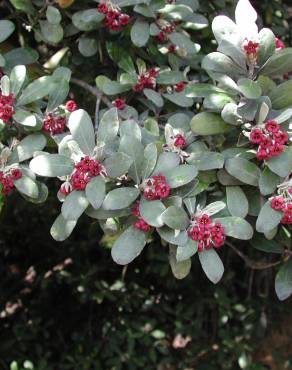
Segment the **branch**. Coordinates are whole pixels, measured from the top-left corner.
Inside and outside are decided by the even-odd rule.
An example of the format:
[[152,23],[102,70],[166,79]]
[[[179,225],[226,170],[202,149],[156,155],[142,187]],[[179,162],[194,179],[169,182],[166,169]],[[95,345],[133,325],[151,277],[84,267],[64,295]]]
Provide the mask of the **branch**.
[[99,111],[100,107],[101,97],[97,97],[95,111],[95,126],[94,124],[95,131],[97,131],[99,126]]
[[231,248],[232,248],[237,255],[243,259],[247,266],[248,267],[254,270],[262,270],[271,268],[280,264],[281,264],[282,260],[266,264],[256,261],[253,260],[248,257],[235,247],[232,243],[228,242],[224,243]]
[[72,77],[70,81],[74,84],[79,86],[91,93],[93,95],[97,98],[103,101],[103,103],[109,107],[112,107],[112,104],[110,100],[105,96],[103,94],[100,90],[90,85],[86,82],[82,80]]

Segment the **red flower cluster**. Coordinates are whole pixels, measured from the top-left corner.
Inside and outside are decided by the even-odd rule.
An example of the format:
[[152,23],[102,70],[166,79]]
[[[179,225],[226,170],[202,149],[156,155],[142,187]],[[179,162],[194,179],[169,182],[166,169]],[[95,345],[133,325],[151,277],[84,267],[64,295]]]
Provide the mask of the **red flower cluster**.
[[186,146],[187,142],[185,138],[182,134],[177,134],[176,136],[175,134],[174,141],[174,146],[179,147],[177,148],[182,148]]
[[154,89],[156,88],[156,78],[157,78],[159,74],[158,69],[154,68],[150,68],[146,73],[143,73],[138,76],[138,80],[137,84],[133,87],[133,90],[136,92],[141,92],[145,89],[143,88]]
[[280,130],[280,125],[276,121],[272,120],[268,120],[265,124],[265,128],[261,129],[257,128],[252,129],[250,136],[250,142],[254,144],[259,144],[258,150],[256,156],[258,160],[269,160],[270,158],[279,156],[284,150],[284,146],[288,140],[288,136],[287,132]]
[[176,45],[172,44],[171,43],[168,47],[168,52],[171,53],[175,53],[177,51],[178,47]]
[[14,181],[19,179],[22,177],[22,173],[20,169],[16,168],[10,170],[9,173],[5,173],[1,171],[0,172],[0,182],[2,185],[2,193],[6,195],[10,193],[14,188]]
[[210,216],[206,214],[201,215],[203,216],[193,218],[192,226],[188,233],[189,237],[193,240],[198,242],[198,252],[202,252],[204,250],[208,250],[214,248],[219,249],[225,242],[226,237],[224,229],[220,223],[216,223],[212,220]]
[[60,134],[64,132],[66,124],[66,117],[62,116],[53,116],[52,114],[48,114],[45,118],[43,122],[43,129],[46,133],[54,135],[56,134]]
[[62,184],[59,190],[59,192],[65,196],[69,195],[73,189],[71,184],[68,182],[66,182]]
[[254,42],[250,40],[244,45],[244,49],[246,53],[249,57],[256,57],[259,47],[259,43],[255,42]]
[[73,100],[69,100],[66,104],[65,107],[67,111],[72,112],[73,112],[78,109],[78,107],[77,103]]
[[174,88],[175,92],[180,92],[184,91],[185,87],[187,83],[183,81],[180,82],[175,85],[174,84]]
[[75,165],[75,170],[72,175],[71,179],[71,183],[73,190],[84,190],[93,177],[99,176],[103,170],[103,166],[96,160],[92,159],[88,156],[86,156],[79,162]]
[[170,194],[171,189],[169,185],[167,184],[165,176],[161,175],[155,175],[150,178],[145,180],[145,182],[144,197],[148,200],[154,200],[163,199],[167,198]]
[[[284,212],[283,219],[282,217],[281,223],[284,224],[292,224],[292,198],[288,197],[287,198],[282,196],[275,196],[271,201],[271,207],[276,210]],[[292,188],[290,188],[289,191],[290,195],[292,192]]]
[[126,103],[124,99],[122,98],[118,98],[116,99],[112,102],[113,106],[117,108],[119,110],[124,110],[126,106]]
[[170,25],[164,26],[157,36],[156,37],[157,41],[162,43],[167,41],[168,39],[167,33],[168,34],[172,33],[175,29],[175,25],[173,24]]
[[104,24],[107,28],[113,31],[119,31],[123,28],[121,27],[128,25],[130,21],[130,16],[126,14],[122,13],[118,10],[108,6],[106,3],[102,3],[98,5],[97,10],[98,12],[103,14],[105,15]]
[[285,44],[284,43],[281,39],[277,38],[276,37],[275,42],[276,49],[283,49],[285,48]]
[[10,119],[14,114],[15,113],[13,105],[14,105],[15,99],[14,95],[12,93],[8,95],[3,95],[1,89],[0,91],[0,119],[2,119],[4,123],[8,123]]
[[133,225],[134,228],[141,230],[145,232],[149,232],[151,228],[152,227],[148,224],[146,222],[141,216],[140,213],[140,202],[137,202],[135,206],[131,211],[133,215],[137,217],[138,219]]

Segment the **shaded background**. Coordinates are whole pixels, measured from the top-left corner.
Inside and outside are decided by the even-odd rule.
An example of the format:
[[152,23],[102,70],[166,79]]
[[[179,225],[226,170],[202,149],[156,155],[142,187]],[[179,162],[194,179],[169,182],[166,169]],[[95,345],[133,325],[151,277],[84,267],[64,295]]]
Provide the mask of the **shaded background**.
[[[60,206],[56,198],[56,187],[52,182],[50,196],[45,205],[28,204],[16,194],[12,195],[1,214],[0,241],[0,369],[10,369],[65,370],[70,369],[133,370],[137,369],[154,370],[217,370],[221,369],[276,370],[292,369],[292,334],[291,299],[281,304],[275,297],[274,288],[275,270],[254,271],[246,267],[243,261],[226,247],[221,253],[227,270],[223,279],[216,288],[206,278],[195,260],[190,275],[182,281],[175,280],[170,271],[164,247],[154,240],[138,259],[125,269],[115,265],[111,260],[109,246],[111,241],[102,237],[101,229],[84,215],[70,239],[62,243],[54,242],[49,234],[50,227],[59,211]],[[262,24],[272,28],[287,44],[291,44],[292,1],[267,1],[252,1],[262,17]],[[201,1],[203,11],[207,11],[211,19],[218,12],[233,12],[234,1]],[[89,81],[102,72],[103,66],[98,66],[93,59],[84,67],[77,65],[75,72]],[[95,101],[78,89],[71,93],[81,105],[94,108]],[[210,28],[199,35],[204,52],[212,51]],[[8,15],[7,1],[0,1],[0,17]],[[265,261],[265,254],[254,250],[251,254],[254,260]]]

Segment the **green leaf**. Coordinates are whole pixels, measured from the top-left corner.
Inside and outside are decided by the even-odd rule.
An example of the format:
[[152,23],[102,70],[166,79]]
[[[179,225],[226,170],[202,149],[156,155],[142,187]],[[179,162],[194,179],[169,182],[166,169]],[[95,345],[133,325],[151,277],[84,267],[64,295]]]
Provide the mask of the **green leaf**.
[[246,98],[251,99],[258,99],[261,95],[262,93],[260,85],[255,81],[251,80],[247,78],[243,78],[238,81],[238,88],[239,90]]
[[274,193],[278,185],[282,182],[282,178],[274,173],[267,167],[265,167],[261,174],[259,181],[259,187],[262,195],[268,195]]
[[131,85],[129,84],[125,84],[123,85],[115,81],[112,81],[108,78],[104,76],[98,76],[96,79],[96,84],[99,89],[103,91],[104,94],[109,95],[116,95],[122,93],[126,91],[131,90]]
[[47,141],[43,134],[37,133],[36,134],[32,134],[27,136],[16,146],[11,155],[9,159],[9,163],[22,162],[32,157],[34,153],[34,152],[43,150],[47,143]]
[[122,69],[128,73],[132,74],[136,74],[135,66],[131,57],[123,46],[119,45],[119,42],[107,42],[106,44],[108,53],[112,60]]
[[227,217],[217,218],[213,221],[221,223],[224,228],[225,232],[226,235],[234,238],[244,240],[248,240],[252,238],[253,234],[253,229],[251,225],[245,220],[239,217],[235,217],[231,216],[233,217]]
[[190,56],[194,55],[198,53],[200,49],[200,47],[199,45],[192,42],[191,38],[187,37],[185,34],[177,32],[174,32],[169,35],[169,39],[172,43],[173,44],[179,47],[179,49],[181,49],[187,52],[188,56]]
[[202,62],[202,68],[208,71],[222,74],[227,75],[231,77],[237,78],[240,76],[244,75],[244,70],[239,66],[232,61],[232,59],[225,55],[221,53],[217,52],[213,52],[204,57],[203,61]]
[[54,82],[56,88],[57,89],[50,93],[47,108],[47,112],[51,112],[55,109],[61,104],[62,104],[68,95],[70,88],[68,81],[64,79],[59,79],[55,81]]
[[96,39],[87,37],[81,37],[79,40],[78,45],[78,49],[81,54],[86,57],[90,57],[96,54],[98,50],[98,43]]
[[269,95],[274,109],[281,109],[290,108],[292,105],[292,80],[289,80],[277,86],[271,91],[270,95]]
[[187,243],[178,246],[176,254],[176,259],[178,262],[183,261],[193,256],[197,252],[198,248],[198,242],[193,240],[190,238],[189,237]]
[[176,188],[180,187],[189,183],[197,176],[198,172],[197,168],[195,167],[196,166],[184,164],[186,165],[181,165],[179,166],[164,172],[163,174],[165,175],[167,182],[171,188]]
[[17,96],[19,92],[23,85],[26,78],[26,67],[22,65],[18,65],[13,68],[10,75],[10,89],[14,96]]
[[219,282],[221,279],[223,275],[224,271],[224,266],[219,256],[215,250],[213,249],[209,249],[211,250],[205,250],[202,252],[198,253],[200,263],[201,263],[202,268],[206,275],[209,280],[215,284]]
[[99,127],[98,130],[97,137],[99,141],[108,142],[114,140],[117,136],[119,128],[119,122],[118,113],[116,108],[111,108],[111,109],[105,112],[100,121]]
[[158,152],[157,149],[156,145],[153,143],[151,143],[147,145],[144,150],[144,159],[142,167],[142,179],[145,179],[149,177],[152,173],[156,165]]
[[275,290],[278,297],[281,301],[285,300],[291,296],[292,292],[292,261],[291,259],[283,265],[278,272],[276,276],[275,283]]
[[35,11],[31,0],[10,0],[10,1],[14,7],[18,10],[22,11],[28,14],[33,14]]
[[154,227],[161,227],[165,224],[164,223],[161,217],[166,208],[162,202],[158,200],[151,201],[147,201],[143,199],[140,203],[140,213],[143,219],[150,225]]
[[62,26],[59,24],[52,24],[47,21],[43,20],[39,21],[42,37],[43,39],[50,44],[55,45],[59,43],[63,39],[64,33]]
[[202,152],[196,153],[196,154],[192,152],[190,158],[188,158],[188,163],[196,165],[199,171],[206,171],[214,169],[223,168],[224,164],[224,157],[221,153],[213,152],[209,152],[205,151],[207,152]]
[[169,227],[175,230],[185,230],[188,226],[190,221],[186,213],[182,208],[175,206],[170,206],[165,210],[161,216],[162,221]]
[[266,165],[268,166],[270,170],[276,174],[281,177],[285,177],[289,175],[292,171],[292,147],[289,147],[285,149],[285,151],[280,156],[276,157],[272,157],[270,160],[266,161]]
[[146,234],[142,231],[139,230],[132,227],[130,227],[126,230],[125,230],[115,242],[112,248],[111,253],[113,259],[117,264],[124,265],[128,264],[134,260],[135,258],[139,256],[146,244]]
[[176,279],[182,279],[186,277],[190,272],[191,268],[191,259],[187,259],[182,261],[177,261],[176,258],[177,249],[176,246],[170,246],[169,257],[169,261],[172,272]]
[[234,216],[245,218],[248,213],[249,203],[248,205],[248,200],[242,189],[238,186],[228,186],[230,187],[226,187],[227,203],[228,208],[231,215]]
[[8,20],[0,20],[0,43],[1,43],[6,40],[6,39],[10,37],[10,35],[14,32],[15,28],[15,24]]
[[73,14],[72,21],[74,26],[78,29],[82,31],[91,31],[96,29],[99,28],[101,22],[104,18],[104,15],[98,12],[97,12],[96,8],[92,9],[82,10]]
[[73,221],[77,221],[89,205],[89,202],[86,197],[84,191],[73,191],[67,196],[66,197],[63,203],[61,208],[62,214],[65,220]]
[[51,235],[55,241],[63,241],[67,239],[71,234],[77,223],[77,221],[71,221],[65,220],[61,213],[56,219],[53,224],[50,231]]
[[93,178],[92,178],[85,188],[85,192],[87,199],[94,209],[99,209],[102,204],[105,197],[105,189],[106,191],[104,178],[102,176],[98,176]]
[[259,50],[258,55],[259,65],[263,65],[268,59],[270,57],[275,53],[275,49],[276,43],[275,36],[271,30],[267,28],[263,28],[259,33],[258,35],[259,39]]
[[141,174],[144,157],[144,147],[140,141],[137,138],[129,136],[123,136],[121,139],[120,144],[119,151],[124,153],[128,155],[128,156],[132,158],[133,162],[129,170],[129,174],[132,179],[137,183],[139,184],[141,179]]
[[116,178],[121,176],[125,174],[129,169],[133,162],[133,159],[126,154],[125,153],[117,152],[105,160],[104,164],[106,171],[107,175],[112,178]]
[[162,94],[164,98],[181,107],[187,108],[191,107],[194,103],[194,100],[185,96],[185,92],[184,91],[179,93],[177,92],[172,92],[171,94],[167,93],[168,94]]
[[274,210],[271,206],[271,205],[270,201],[267,201],[261,209],[257,219],[256,226],[256,230],[259,232],[264,233],[268,232],[278,226],[283,216],[283,213],[279,211]]
[[142,47],[146,45],[149,39],[150,35],[150,29],[149,24],[147,21],[138,18],[135,22],[131,29],[131,34],[130,32],[132,42],[135,46],[140,47]]
[[292,48],[285,48],[272,55],[265,64],[260,71],[260,74],[270,76],[281,76],[287,73],[292,71]]
[[35,182],[38,188],[38,196],[33,198],[28,196],[23,193],[21,195],[28,201],[35,204],[39,204],[43,203],[47,200],[48,194],[48,189],[46,185],[40,182],[36,181]]
[[159,9],[158,12],[175,20],[187,20],[193,14],[193,10],[191,7],[181,4],[166,4],[163,8]]
[[246,184],[248,184],[254,186],[258,186],[260,176],[261,172],[259,168],[253,163],[243,158],[231,158],[226,160],[225,165],[226,171],[232,176]]
[[183,28],[193,30],[200,30],[204,28],[208,27],[209,23],[207,18],[204,16],[200,14],[195,14],[193,13],[190,17],[189,15],[187,22],[183,23]]
[[55,85],[51,82],[53,82],[51,76],[44,76],[34,81],[30,84],[23,90],[21,95],[17,102],[18,106],[22,105],[26,105],[31,103],[37,100],[39,100],[48,95],[52,92],[55,87]]
[[215,113],[206,112],[202,112],[194,116],[191,121],[191,128],[194,134],[205,136],[206,135],[214,135],[223,134],[229,132],[232,128],[233,127],[225,123],[219,115]]
[[131,187],[126,187],[122,188],[118,188],[111,191],[107,194],[102,205],[103,209],[108,210],[117,210],[129,207],[137,198],[139,196],[140,192],[137,188]]
[[17,190],[21,193],[29,197],[33,198],[37,198],[39,193],[38,187],[35,181],[33,181],[30,177],[26,176],[21,176],[23,177],[19,179],[14,181],[14,184]]
[[61,22],[62,18],[60,11],[55,7],[49,5],[47,8],[46,13],[46,17],[49,23],[54,24],[59,24]]
[[144,94],[147,98],[149,100],[158,107],[160,108],[163,107],[164,103],[163,99],[160,93],[157,92],[151,89],[144,89],[143,92]]
[[186,231],[182,231],[179,233],[178,233],[174,230],[165,226],[163,227],[157,228],[157,230],[156,230],[162,239],[169,243],[177,245],[185,244],[187,242],[188,238],[187,232]]
[[29,166],[32,171],[36,174],[40,176],[49,177],[57,177],[69,175],[73,172],[74,168],[74,162],[69,158],[65,156],[56,154],[42,154],[32,159]]
[[10,68],[12,68],[17,65],[26,65],[34,63],[38,60],[39,56],[36,50],[29,48],[15,48],[17,49],[13,49],[5,54],[4,57],[6,62],[6,66]]
[[35,115],[28,111],[21,109],[17,109],[15,115],[14,113],[13,119],[18,123],[24,126],[31,127],[36,127],[37,125],[37,120]]
[[92,155],[94,150],[95,144],[95,137],[94,133],[93,124],[90,117],[86,111],[82,109],[79,109],[70,114],[68,124],[68,126],[73,138],[78,144],[82,152],[87,155]]
[[204,98],[208,97],[212,94],[217,93],[226,93],[226,91],[214,85],[210,84],[191,83],[186,87],[185,92],[185,93],[187,97],[196,98]]
[[182,81],[186,81],[186,78],[183,72],[177,71],[170,71],[166,70],[159,73],[159,75],[156,80],[158,84],[171,85],[176,84]]

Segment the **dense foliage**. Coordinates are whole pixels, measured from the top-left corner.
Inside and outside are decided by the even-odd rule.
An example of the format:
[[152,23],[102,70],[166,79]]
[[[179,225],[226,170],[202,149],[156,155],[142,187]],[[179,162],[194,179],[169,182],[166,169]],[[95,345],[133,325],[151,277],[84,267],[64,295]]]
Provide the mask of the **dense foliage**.
[[[32,213],[42,210],[41,217],[50,220],[49,209],[55,216],[50,231],[52,238],[71,249],[81,261],[85,241],[91,239],[110,249],[113,260],[120,265],[129,265],[134,259],[141,278],[132,270],[130,286],[126,287],[123,280],[117,277],[107,279],[105,271],[114,267],[103,253],[101,267],[98,260],[76,271],[76,288],[81,297],[70,297],[74,306],[94,301],[100,304],[107,299],[119,302],[131,294],[142,306],[153,305],[159,297],[150,290],[158,290],[169,302],[182,301],[187,298],[179,293],[191,279],[201,281],[203,272],[212,283],[219,283],[226,269],[229,286],[241,277],[233,276],[236,255],[252,270],[264,270],[276,267],[275,290],[279,300],[286,300],[292,293],[291,227],[292,221],[292,87],[290,76],[292,69],[292,49],[284,45],[290,41],[283,19],[286,15],[278,3],[270,4],[264,12],[266,19],[258,19],[257,13],[248,0],[240,0],[232,4],[222,1],[204,3],[193,0],[168,0],[60,1],[53,2],[12,0],[3,4],[4,19],[0,20],[0,65],[1,69],[0,102],[0,167],[1,207],[23,207],[15,198],[16,191],[27,201],[35,204]],[[108,354],[101,343],[86,366],[81,353],[83,368],[91,368],[91,360],[97,368],[121,369],[122,348],[116,358],[113,341]],[[190,275],[192,263],[197,276],[187,277],[186,283],[176,282],[174,293],[169,286],[159,287],[146,266],[158,264],[153,271],[154,278],[169,279],[167,263],[177,280]],[[210,304],[222,318],[230,300],[223,288],[207,287],[215,298]],[[241,368],[249,367],[249,348],[236,344],[236,356],[226,360],[226,370],[238,362]],[[155,321],[143,331],[159,342],[157,352],[163,353],[166,333],[155,328]],[[82,295],[84,287],[82,281],[98,271],[100,280],[96,284],[99,294],[89,293]],[[229,306],[227,317],[234,317],[238,311],[242,319],[258,320],[245,306]],[[56,271],[66,270],[73,260],[66,258],[56,269],[43,274],[41,286]],[[22,307],[22,300],[8,304],[2,314],[4,319]],[[181,368],[198,366],[193,360],[192,351],[200,351],[200,346],[196,343],[189,356]],[[193,326],[190,332],[183,330],[184,337],[177,339],[185,347],[195,334]],[[129,338],[135,338],[138,322],[130,323],[125,324]],[[48,369],[52,359],[38,352],[37,358],[44,358],[37,368]],[[125,368],[154,367],[141,359]],[[160,363],[159,356],[154,348],[150,356],[153,364]],[[153,283],[143,287],[143,272]],[[70,368],[70,357],[63,356],[64,368]],[[198,295],[196,299],[202,310],[206,302]],[[100,334],[106,338],[107,331],[111,330],[107,323]],[[225,5],[231,5],[229,14],[221,15]],[[34,283],[34,268],[27,273]],[[64,271],[64,279],[69,279],[72,288],[71,276]],[[93,232],[88,239],[88,222]],[[200,326],[202,317],[199,313],[196,323]],[[61,207],[52,198],[56,193]],[[274,29],[263,27],[264,23],[273,25]],[[129,354],[134,341],[127,344]],[[249,337],[255,328],[251,323]],[[129,360],[126,350],[123,362]],[[95,362],[102,351],[99,365]],[[165,305],[161,310],[172,310]],[[120,292],[111,296],[111,290]],[[10,46],[18,41],[19,47]]]

